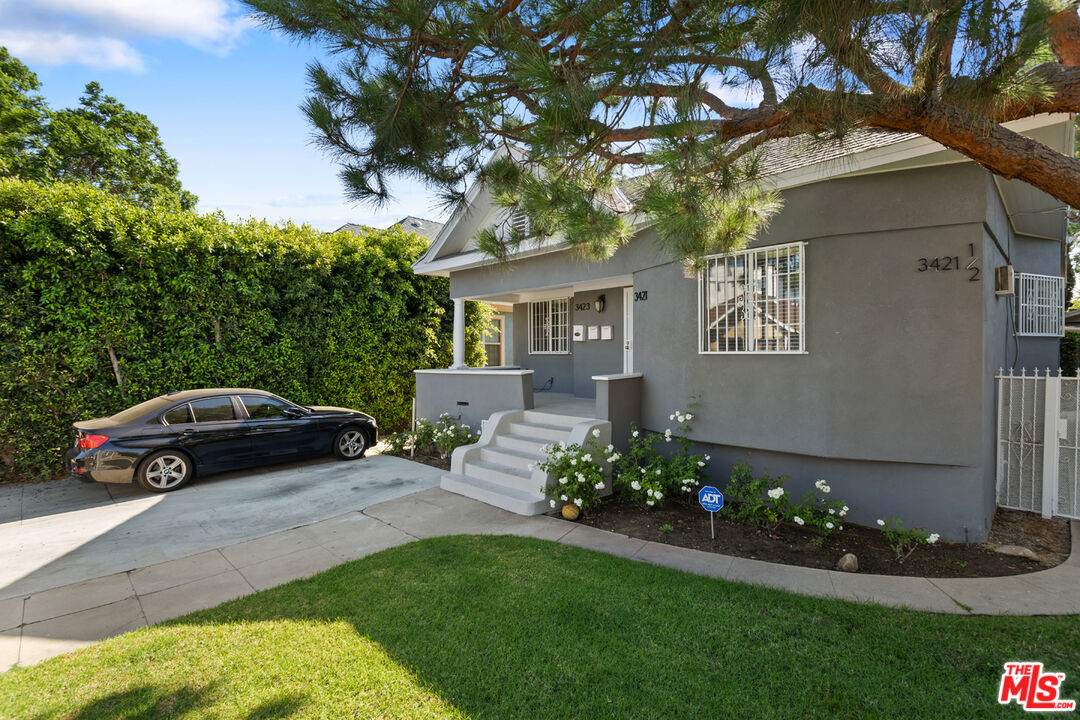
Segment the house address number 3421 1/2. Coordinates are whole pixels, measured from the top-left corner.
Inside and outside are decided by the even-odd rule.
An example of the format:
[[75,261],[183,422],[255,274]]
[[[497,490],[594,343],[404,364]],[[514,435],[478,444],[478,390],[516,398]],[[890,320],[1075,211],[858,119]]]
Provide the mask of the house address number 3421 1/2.
[[918,258],[917,271],[922,272],[933,271],[937,272],[952,271],[962,271],[968,273],[968,281],[979,281],[981,277],[981,269],[977,266],[978,260],[973,243],[968,243],[969,256],[966,263],[961,263],[961,256],[922,257]]

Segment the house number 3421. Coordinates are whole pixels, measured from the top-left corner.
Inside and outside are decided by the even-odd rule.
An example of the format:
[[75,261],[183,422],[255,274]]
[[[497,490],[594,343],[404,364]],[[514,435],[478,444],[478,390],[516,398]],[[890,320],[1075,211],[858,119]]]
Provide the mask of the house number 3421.
[[978,259],[974,251],[974,243],[969,243],[969,257],[966,263],[961,263],[961,256],[922,257],[918,259],[917,270],[921,272],[934,271],[938,272],[951,271],[963,271],[968,273],[968,281],[976,281],[980,279],[981,270],[977,265]]

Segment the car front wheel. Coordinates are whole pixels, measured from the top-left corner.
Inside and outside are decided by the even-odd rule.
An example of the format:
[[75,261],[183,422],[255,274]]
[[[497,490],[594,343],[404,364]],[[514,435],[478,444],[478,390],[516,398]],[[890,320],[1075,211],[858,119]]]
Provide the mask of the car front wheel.
[[354,460],[364,456],[368,446],[366,437],[361,429],[354,427],[347,427],[338,432],[335,438],[334,445],[334,453],[339,459],[346,460]]
[[157,493],[168,492],[179,489],[188,483],[194,475],[194,466],[189,456],[177,451],[165,450],[153,453],[139,466],[136,479],[139,485],[148,491]]

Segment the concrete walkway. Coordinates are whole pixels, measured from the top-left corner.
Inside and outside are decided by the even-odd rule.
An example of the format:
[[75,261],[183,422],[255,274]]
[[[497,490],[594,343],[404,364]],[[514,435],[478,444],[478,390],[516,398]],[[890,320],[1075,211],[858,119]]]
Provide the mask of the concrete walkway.
[[[313,523],[161,563],[0,600],[0,671],[16,663],[28,665],[107,637],[158,622],[330,568],[335,565],[418,539],[451,534],[513,534],[555,541],[708,576],[762,585],[804,594],[943,613],[1040,615],[1080,613],[1080,554],[1075,551],[1065,564],[1043,572],[1002,578],[949,580],[863,575],[788,566],[685,549],[636,539],[546,516],[522,517],[433,487]],[[1072,523],[1074,544],[1080,523]]]

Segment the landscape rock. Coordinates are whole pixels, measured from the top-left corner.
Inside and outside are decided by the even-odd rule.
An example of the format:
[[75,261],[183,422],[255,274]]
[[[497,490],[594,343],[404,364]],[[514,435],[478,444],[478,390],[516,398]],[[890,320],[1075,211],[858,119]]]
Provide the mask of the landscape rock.
[[1025,558],[1031,560],[1038,561],[1039,557],[1036,553],[1027,547],[1016,545],[1001,545],[994,548],[995,552],[1006,555]]
[[846,572],[858,572],[858,561],[857,556],[851,553],[847,553],[841,557],[837,564],[837,569]]

